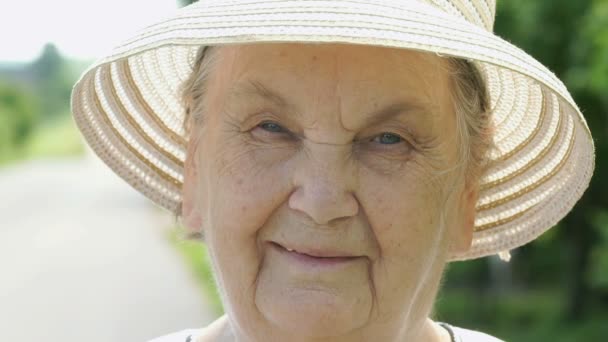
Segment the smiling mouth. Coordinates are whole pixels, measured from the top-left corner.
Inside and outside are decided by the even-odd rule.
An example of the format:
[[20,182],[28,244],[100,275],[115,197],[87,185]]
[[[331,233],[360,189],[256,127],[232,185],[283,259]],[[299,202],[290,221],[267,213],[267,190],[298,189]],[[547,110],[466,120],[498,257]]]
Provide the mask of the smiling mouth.
[[312,266],[328,266],[346,264],[357,260],[363,258],[362,256],[357,256],[341,255],[340,253],[336,253],[323,251],[311,251],[303,252],[287,247],[275,242],[270,242],[271,247],[283,255],[284,255],[297,262],[306,264]]

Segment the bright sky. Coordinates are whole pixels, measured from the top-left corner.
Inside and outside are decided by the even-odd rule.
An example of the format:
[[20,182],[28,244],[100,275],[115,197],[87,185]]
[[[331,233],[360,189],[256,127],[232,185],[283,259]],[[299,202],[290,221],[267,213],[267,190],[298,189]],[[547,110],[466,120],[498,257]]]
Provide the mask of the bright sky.
[[94,59],[109,51],[113,46],[128,38],[130,34],[174,12],[177,7],[177,0],[13,0],[0,0],[0,62],[25,62],[37,57],[45,43],[54,42],[62,54],[71,58]]

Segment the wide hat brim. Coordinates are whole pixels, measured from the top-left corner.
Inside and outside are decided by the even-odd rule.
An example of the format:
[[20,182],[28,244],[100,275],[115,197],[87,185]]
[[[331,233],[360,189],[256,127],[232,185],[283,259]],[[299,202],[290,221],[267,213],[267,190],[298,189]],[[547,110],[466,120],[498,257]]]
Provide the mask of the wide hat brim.
[[594,147],[590,132],[583,117],[564,85],[547,69],[529,55],[485,29],[421,1],[271,1],[205,1],[181,9],[174,16],[145,29],[91,66],[75,85],[72,95],[72,110],[77,125],[94,152],[123,179],[158,205],[176,214],[180,207],[187,137],[183,129],[184,109],[180,99],[180,85],[191,74],[196,54],[200,46],[267,42],[338,43],[359,44],[419,50],[466,59],[474,63],[484,75],[490,95],[497,150],[491,153],[492,167],[482,178],[472,248],[464,255],[452,256],[451,260],[462,260],[500,253],[527,243],[554,225],[569,212],[588,186],[594,167]]

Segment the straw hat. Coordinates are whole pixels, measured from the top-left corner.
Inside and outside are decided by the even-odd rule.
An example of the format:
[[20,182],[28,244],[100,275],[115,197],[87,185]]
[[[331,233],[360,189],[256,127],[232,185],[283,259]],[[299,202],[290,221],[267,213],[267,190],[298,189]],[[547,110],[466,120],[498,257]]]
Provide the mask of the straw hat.
[[587,187],[594,167],[594,147],[590,132],[583,117],[564,85],[547,69],[527,54],[492,33],[496,0],[255,0],[202,0],[193,5],[183,8],[170,18],[146,28],[86,70],[72,91],[72,109],[75,120],[87,142],[101,159],[128,183],[160,206],[176,213],[180,207],[187,138],[183,130],[184,109],[180,101],[179,87],[191,72],[197,50],[203,45],[262,42],[333,42],[372,45],[428,51],[470,60],[480,69],[486,80],[496,129],[494,140],[498,149],[491,154],[492,166],[482,179],[472,247],[469,253],[451,259],[456,260],[469,259],[507,251],[530,241],[558,222],[573,206]]

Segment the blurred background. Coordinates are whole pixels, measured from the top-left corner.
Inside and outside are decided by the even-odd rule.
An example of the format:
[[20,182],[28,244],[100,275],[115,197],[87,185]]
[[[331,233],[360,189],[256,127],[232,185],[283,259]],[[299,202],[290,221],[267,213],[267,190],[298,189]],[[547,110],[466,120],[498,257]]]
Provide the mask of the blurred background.
[[[180,228],[168,217],[110,172],[84,145],[69,113],[70,89],[82,71],[95,59],[138,29],[193,1],[184,0],[26,1],[4,0],[0,7],[0,217],[0,341],[141,341],[176,330],[203,326],[222,312],[203,245],[180,240]],[[468,328],[485,331],[508,341],[608,341],[608,195],[608,177],[604,177],[608,164],[608,0],[499,0],[495,31],[545,64],[562,79],[585,114],[596,141],[597,165],[591,186],[574,210],[557,226],[532,243],[513,251],[509,264],[494,257],[451,264],[436,306],[435,319]]]
[[207,325],[216,315],[188,261],[198,259],[185,254],[171,219],[115,175],[85,147],[72,119],[69,108],[71,88],[86,67],[136,30],[170,14],[179,7],[175,0],[111,0],[97,1],[83,0],[25,1],[1,0],[0,5],[0,341],[30,342],[39,341],[76,342],[143,341],[172,332]]

